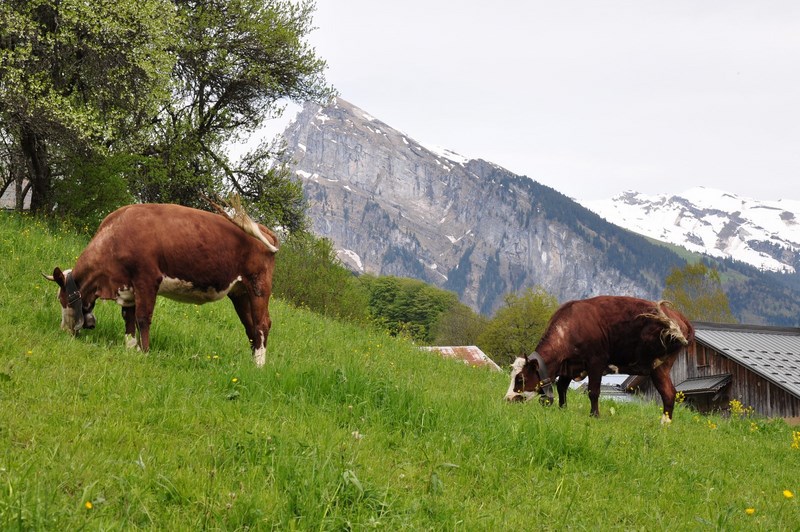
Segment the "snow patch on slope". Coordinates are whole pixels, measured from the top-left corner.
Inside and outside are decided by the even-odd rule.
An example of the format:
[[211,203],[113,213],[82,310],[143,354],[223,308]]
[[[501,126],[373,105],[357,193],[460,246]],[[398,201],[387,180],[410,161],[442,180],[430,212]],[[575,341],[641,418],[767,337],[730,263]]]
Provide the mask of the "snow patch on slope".
[[629,191],[610,199],[603,200],[581,201],[581,204],[612,223],[652,238],[682,246],[691,251],[704,253],[721,258],[729,258],[750,264],[760,269],[791,273],[796,270],[781,252],[786,251],[795,256],[800,252],[800,201],[785,200],[764,201],[743,197],[713,188],[694,187],[678,195],[647,195]]

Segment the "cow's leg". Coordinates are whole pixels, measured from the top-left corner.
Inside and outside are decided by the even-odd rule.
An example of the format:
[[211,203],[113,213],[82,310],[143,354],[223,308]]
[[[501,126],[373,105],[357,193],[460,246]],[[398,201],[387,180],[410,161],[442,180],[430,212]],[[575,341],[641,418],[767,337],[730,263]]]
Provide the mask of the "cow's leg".
[[260,367],[265,364],[267,339],[271,326],[271,322],[268,312],[268,297],[254,295],[252,290],[229,293],[229,297],[233,303],[240,320],[245,328],[251,347],[255,364]]
[[271,321],[268,310],[268,296],[259,295],[251,295],[250,300],[251,314],[254,331],[254,337],[252,347],[254,360],[257,366],[261,367],[265,364],[266,358],[266,349],[268,336],[271,326]]
[[245,292],[241,292],[237,293],[229,293],[228,296],[231,300],[248,337],[251,348],[254,344],[255,336],[255,328],[252,319],[252,313],[250,305],[250,296]]
[[149,332],[157,294],[158,286],[158,282],[151,285],[134,283],[134,288],[135,304],[134,308],[135,320],[139,333],[139,348],[144,352],[149,351]]
[[590,416],[595,417],[599,417],[599,400],[602,377],[602,370],[598,371],[591,369],[588,373],[588,394],[591,406]]
[[125,325],[125,343],[127,348],[133,348],[137,346],[136,329],[135,307],[131,306],[122,306],[122,314]]
[[557,384],[557,388],[559,400],[559,406],[563,408],[566,407],[567,401],[567,391],[570,382],[570,378],[566,375],[558,376]]
[[669,362],[660,365],[651,372],[651,379],[655,387],[659,393],[662,399],[663,407],[662,424],[671,423],[676,395],[676,390],[671,378],[670,372],[672,364]]

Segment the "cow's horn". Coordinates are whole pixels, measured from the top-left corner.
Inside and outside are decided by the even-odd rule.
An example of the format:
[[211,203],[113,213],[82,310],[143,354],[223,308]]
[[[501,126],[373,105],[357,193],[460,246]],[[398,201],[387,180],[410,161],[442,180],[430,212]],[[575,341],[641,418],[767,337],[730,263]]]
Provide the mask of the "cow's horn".
[[50,281],[55,281],[54,277],[43,272],[41,272],[41,275],[46,279]]

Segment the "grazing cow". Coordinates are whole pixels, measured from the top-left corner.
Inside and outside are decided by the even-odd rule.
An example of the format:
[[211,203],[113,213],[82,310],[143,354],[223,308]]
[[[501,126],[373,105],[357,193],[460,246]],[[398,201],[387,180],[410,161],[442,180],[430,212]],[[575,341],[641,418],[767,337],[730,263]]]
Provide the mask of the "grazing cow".
[[694,329],[687,319],[666,302],[654,302],[625,296],[600,296],[589,299],[567,302],[555,312],[534,352],[528,356],[517,358],[512,366],[511,383],[504,399],[511,401],[530,399],[537,391],[545,402],[552,402],[551,385],[556,378],[560,406],[565,406],[567,389],[571,379],[588,374],[589,382],[588,387],[592,416],[599,416],[598,401],[602,376],[610,371],[650,376],[662,399],[663,405],[662,423],[671,421],[676,391],[671,379],[670,370],[681,348],[689,344],[694,338]]
[[97,299],[115,300],[121,307],[125,325],[126,344],[146,352],[149,348],[149,333],[156,297],[160,295],[182,302],[200,304],[221,299],[227,295],[232,301],[249,339],[256,366],[265,364],[267,339],[271,324],[268,309],[278,239],[273,232],[252,220],[237,203],[233,215],[212,203],[222,215],[171,204],[139,204],[122,207],[105,218],[72,270],[61,271],[57,266],[48,278],[60,285],[59,298],[62,308],[62,328],[76,336],[80,328],[94,329],[95,318],[92,312]]

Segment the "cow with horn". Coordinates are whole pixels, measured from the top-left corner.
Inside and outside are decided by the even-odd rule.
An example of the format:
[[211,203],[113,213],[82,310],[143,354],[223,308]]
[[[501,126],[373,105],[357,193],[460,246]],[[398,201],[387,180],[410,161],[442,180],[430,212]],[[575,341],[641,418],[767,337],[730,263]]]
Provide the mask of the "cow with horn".
[[95,327],[94,306],[98,299],[113,300],[120,305],[125,325],[126,345],[148,351],[150,346],[149,332],[157,295],[183,302],[199,304],[218,300],[226,296],[231,300],[248,336],[256,366],[265,364],[267,339],[271,325],[268,308],[278,240],[273,232],[252,220],[238,201],[232,201],[226,209],[211,201],[218,214],[172,204],[139,204],[122,207],[106,217],[72,269],[63,271],[57,266],[48,278],[58,284],[62,315],[61,327],[76,336],[81,329],[90,329]]
[[679,352],[694,339],[694,329],[688,319],[664,301],[655,302],[626,296],[599,296],[593,298],[568,302],[557,309],[533,353],[516,358],[512,366],[511,380],[505,399],[511,401],[527,400],[540,393],[543,403],[552,402],[552,384],[556,383],[560,406],[566,406],[566,394],[570,380],[588,375],[588,393],[591,404],[591,416],[599,416],[598,402],[602,376],[610,371],[639,375],[649,375],[662,400],[663,406],[662,423],[671,422],[676,392],[669,372]]

